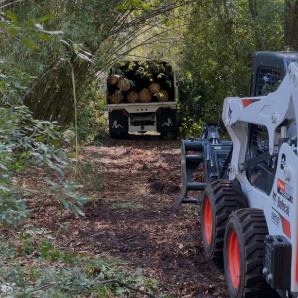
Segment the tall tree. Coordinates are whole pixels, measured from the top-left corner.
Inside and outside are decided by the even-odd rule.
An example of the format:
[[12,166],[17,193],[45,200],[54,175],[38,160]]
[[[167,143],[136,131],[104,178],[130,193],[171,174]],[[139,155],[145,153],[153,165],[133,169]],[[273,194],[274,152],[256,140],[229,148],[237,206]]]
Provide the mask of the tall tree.
[[284,49],[283,23],[284,19],[284,3],[280,0],[269,1],[261,0],[243,0],[227,1],[203,0],[192,5],[192,9],[188,19],[189,23],[184,33],[184,45],[180,62],[183,75],[182,83],[179,90],[185,95],[179,98],[182,118],[188,117],[197,123],[201,120],[208,121],[219,121],[221,117],[222,106],[224,98],[230,96],[248,96],[251,68],[251,55],[254,51],[269,50],[275,51]]
[[298,24],[298,1],[286,0],[285,3],[285,42],[288,48],[291,50],[297,51],[298,49],[298,32],[297,28]]

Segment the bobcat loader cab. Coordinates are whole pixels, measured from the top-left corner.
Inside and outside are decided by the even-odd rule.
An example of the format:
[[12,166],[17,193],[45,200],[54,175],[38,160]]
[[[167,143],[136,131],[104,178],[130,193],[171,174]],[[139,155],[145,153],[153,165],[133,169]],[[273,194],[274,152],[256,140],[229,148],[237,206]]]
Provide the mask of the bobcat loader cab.
[[[240,184],[245,200],[246,208],[234,211],[228,220],[224,238],[224,250],[225,272],[228,285],[232,297],[247,297],[255,291],[255,297],[272,297],[271,289],[275,289],[281,297],[298,297],[298,235],[297,231],[298,223],[298,166],[297,147],[298,91],[298,58],[297,53],[278,52],[278,53],[259,52],[253,54],[252,59],[253,70],[252,83],[253,98],[229,98],[225,99],[223,111],[223,120],[233,142],[233,152],[230,164],[229,180],[236,179]],[[266,291],[266,284],[270,285]]]
[[[206,126],[207,133],[200,139],[193,138],[182,142],[182,193],[174,198],[177,203],[201,203],[201,216],[202,238],[206,255],[211,259],[224,262],[225,275],[230,296],[234,298],[249,297],[298,297],[298,169],[297,142],[298,130],[296,125],[298,117],[298,53],[288,52],[257,52],[252,55],[253,72],[251,79],[250,97],[245,98],[231,97],[225,99],[222,116],[223,121],[231,137],[231,142],[221,142],[217,133],[212,135],[208,131],[219,129],[216,124]],[[191,175],[202,162],[205,182],[193,182]],[[203,190],[197,199],[187,199],[187,190]],[[201,155],[189,156],[186,151],[201,151]]]

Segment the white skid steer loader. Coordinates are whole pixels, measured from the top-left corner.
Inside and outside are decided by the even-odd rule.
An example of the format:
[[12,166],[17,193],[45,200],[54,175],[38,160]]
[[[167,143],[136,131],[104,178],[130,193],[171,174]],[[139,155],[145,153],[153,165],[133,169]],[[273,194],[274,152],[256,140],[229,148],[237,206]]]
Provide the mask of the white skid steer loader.
[[[183,147],[182,166],[182,193],[174,198],[177,203],[201,203],[201,215],[202,237],[206,255],[217,262],[223,260],[227,286],[231,297],[298,297],[298,152],[297,143],[298,129],[296,124],[298,119],[298,53],[276,52],[259,52],[253,54],[253,65],[254,71],[251,82],[252,97],[243,98],[233,97],[225,98],[222,116],[223,121],[231,137],[231,142],[221,142],[217,133],[213,138],[209,130],[218,128],[215,124],[206,126],[207,133],[200,139],[191,138],[182,142]],[[194,172],[203,169],[205,182],[194,182],[192,177]],[[187,190],[202,190],[197,199],[187,199]],[[203,153],[200,155],[193,155],[195,151]]]

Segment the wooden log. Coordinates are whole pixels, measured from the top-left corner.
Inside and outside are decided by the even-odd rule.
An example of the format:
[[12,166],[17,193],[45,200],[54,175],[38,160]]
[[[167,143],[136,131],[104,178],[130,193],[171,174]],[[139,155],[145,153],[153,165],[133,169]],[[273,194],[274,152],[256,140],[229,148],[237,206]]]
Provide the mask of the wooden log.
[[165,90],[161,90],[157,95],[158,101],[160,102],[164,102],[168,101],[169,97],[168,92]]
[[122,101],[123,97],[121,93],[122,92],[116,91],[114,94],[109,96],[109,98],[111,102],[111,103],[115,104],[119,104]]
[[149,87],[150,91],[152,94],[157,93],[159,92],[161,87],[160,86],[158,83],[152,83]]
[[146,88],[145,88],[139,93],[139,97],[142,102],[150,102],[151,100],[152,95],[151,94],[150,90]]
[[127,101],[131,103],[134,103],[139,102],[139,94],[134,91],[132,91],[128,94],[127,99]]
[[108,83],[113,85],[117,83],[120,78],[120,75],[112,74],[110,75],[109,75],[108,79]]
[[130,89],[130,85],[128,84],[126,79],[120,79],[118,82],[118,87],[122,90],[120,91],[124,91],[124,92],[129,90]]

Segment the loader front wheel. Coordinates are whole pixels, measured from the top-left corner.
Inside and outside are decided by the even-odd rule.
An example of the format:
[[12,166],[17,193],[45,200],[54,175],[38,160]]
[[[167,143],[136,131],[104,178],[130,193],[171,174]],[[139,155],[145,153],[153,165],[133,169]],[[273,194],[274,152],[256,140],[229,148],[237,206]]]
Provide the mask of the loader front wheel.
[[229,293],[231,298],[240,298],[275,297],[276,293],[263,278],[263,273],[264,241],[268,231],[266,220],[263,211],[259,209],[253,209],[247,208],[236,211],[231,214],[226,228],[224,240],[224,264],[225,276],[227,283]]
[[216,181],[208,183],[204,191],[201,209],[201,224],[202,238],[206,255],[211,259],[218,261],[222,261],[223,255],[223,249],[225,228],[228,221],[229,216],[231,212],[246,207],[246,201],[238,181],[224,180],[216,180]]

